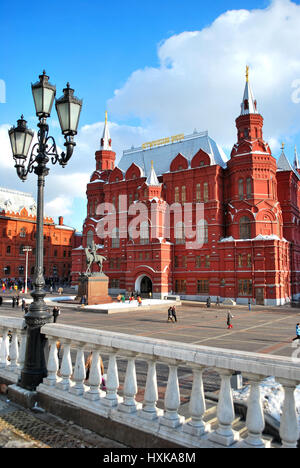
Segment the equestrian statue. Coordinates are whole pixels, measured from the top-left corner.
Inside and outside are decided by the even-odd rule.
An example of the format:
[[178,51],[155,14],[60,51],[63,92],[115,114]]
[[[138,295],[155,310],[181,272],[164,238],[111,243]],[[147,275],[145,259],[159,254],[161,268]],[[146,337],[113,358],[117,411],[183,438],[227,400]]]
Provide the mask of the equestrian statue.
[[86,277],[92,274],[91,268],[94,263],[95,263],[99,266],[100,270],[100,276],[103,272],[103,261],[107,260],[104,256],[97,254],[97,248],[94,242],[95,241],[92,241],[92,245],[84,249],[85,251],[86,257],[87,269],[85,273]]

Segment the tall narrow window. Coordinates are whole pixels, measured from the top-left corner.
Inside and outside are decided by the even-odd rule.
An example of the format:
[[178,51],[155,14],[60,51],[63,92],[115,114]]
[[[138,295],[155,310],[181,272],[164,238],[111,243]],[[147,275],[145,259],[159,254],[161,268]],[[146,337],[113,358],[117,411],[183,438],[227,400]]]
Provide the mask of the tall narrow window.
[[112,233],[112,248],[119,248],[120,246],[119,229],[117,228],[113,228]]
[[209,195],[208,184],[206,181],[203,185],[203,201],[206,202],[209,200]]
[[196,183],[196,202],[200,202],[201,200],[201,186],[199,182],[197,185]]
[[140,243],[143,244],[148,244],[149,242],[149,226],[148,221],[143,221],[140,226]]
[[251,237],[251,226],[249,218],[246,216],[242,216],[239,222],[239,229],[240,239],[250,239]]
[[87,233],[87,247],[92,247],[92,243],[94,238],[94,234],[93,231],[89,230]]
[[186,203],[186,187],[184,186],[182,186],[181,191],[181,201],[182,203]]
[[185,238],[184,223],[182,222],[178,222],[175,227],[175,238],[176,244],[184,244],[185,242]]
[[206,220],[202,219],[197,224],[197,242],[200,244],[204,244],[208,242],[208,225]]
[[175,187],[174,200],[177,204],[179,201],[179,187]]
[[244,186],[243,179],[239,179],[238,184],[238,192],[239,198],[241,201],[244,197]]
[[250,177],[246,179],[246,196],[247,198],[251,198],[252,192],[252,181]]

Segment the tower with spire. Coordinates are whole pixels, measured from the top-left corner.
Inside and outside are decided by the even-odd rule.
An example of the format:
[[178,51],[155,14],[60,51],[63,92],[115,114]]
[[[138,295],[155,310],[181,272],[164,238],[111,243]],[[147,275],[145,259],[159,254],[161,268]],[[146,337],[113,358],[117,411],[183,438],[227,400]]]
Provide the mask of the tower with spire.
[[100,149],[95,153],[96,165],[96,171],[110,171],[114,169],[115,165],[115,158],[116,154],[112,150],[112,142],[109,131],[108,125],[107,110],[105,113],[105,121],[104,125],[103,132],[100,142]]
[[[232,150],[231,157],[227,165],[227,177],[228,183],[225,188],[225,201],[227,205],[227,234],[232,236],[236,239],[240,238],[241,230],[240,219],[250,224],[246,230],[250,239],[260,235],[281,235],[278,225],[276,210],[277,197],[276,192],[276,160],[272,155],[269,146],[263,139],[263,117],[258,111],[256,101],[249,81],[249,67],[246,66],[246,80],[240,114],[236,119],[237,141]],[[262,223],[260,219],[265,219],[267,223]]]

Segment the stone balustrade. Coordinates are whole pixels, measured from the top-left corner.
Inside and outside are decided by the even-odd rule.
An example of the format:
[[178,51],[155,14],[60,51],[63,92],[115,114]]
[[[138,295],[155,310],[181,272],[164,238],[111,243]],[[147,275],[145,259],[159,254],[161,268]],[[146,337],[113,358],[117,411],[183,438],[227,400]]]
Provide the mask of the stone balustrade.
[[[294,392],[296,387],[300,382],[300,368],[298,363],[289,358],[222,349],[147,338],[124,334],[59,324],[46,324],[41,331],[47,336],[49,345],[48,375],[36,390],[41,397],[86,412],[92,416],[114,424],[118,424],[167,441],[175,446],[193,447],[270,447],[270,443],[263,438],[263,432],[265,424],[259,385],[264,378],[272,376],[283,386],[285,394],[280,427],[282,447],[296,447],[299,436],[299,431]],[[9,322],[7,318],[0,317],[0,329],[3,336],[0,357],[1,371],[15,372],[15,368],[19,369],[22,361],[22,353],[17,351],[18,339],[22,346],[22,323]],[[230,378],[238,370],[248,379],[250,386],[246,421],[247,437],[242,441],[232,427],[235,416]],[[206,368],[212,368],[220,374],[221,382],[217,411],[217,425],[213,429],[202,420],[206,409],[204,393],[203,374]],[[187,414],[183,417],[180,410],[181,403],[178,367],[189,368],[193,377]],[[158,362],[168,366],[168,380],[164,396],[164,408],[158,408],[158,388],[156,370]],[[147,376],[142,399],[135,399],[138,391],[136,361],[144,361],[147,366]],[[99,360],[101,355],[108,357],[105,388],[101,387],[102,378]],[[118,369],[118,360],[127,362],[125,377],[120,391],[120,375]],[[85,356],[86,352],[92,352],[92,362],[88,381],[86,381]],[[6,338],[9,329],[13,332],[9,351]],[[61,360],[58,359],[57,340],[61,345]],[[6,362],[7,356],[12,352],[10,363]]]
[[26,337],[25,320],[22,318],[17,318],[1,316],[0,319],[0,377],[5,381],[17,383],[24,362],[26,346]]

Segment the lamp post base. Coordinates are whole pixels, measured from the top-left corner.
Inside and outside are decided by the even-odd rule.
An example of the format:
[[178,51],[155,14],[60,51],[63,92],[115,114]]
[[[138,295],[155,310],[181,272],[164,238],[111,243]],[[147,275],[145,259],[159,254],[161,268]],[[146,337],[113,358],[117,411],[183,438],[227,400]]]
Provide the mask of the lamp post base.
[[[34,391],[47,375],[46,357],[48,353],[47,345],[48,341],[43,333],[41,333],[41,327],[51,321],[51,316],[44,302],[44,310],[38,312],[36,311],[30,311],[24,316],[27,327],[27,339],[25,361],[24,367],[21,372],[19,383],[21,387],[27,390]],[[36,304],[32,303],[32,309],[35,309]]]

